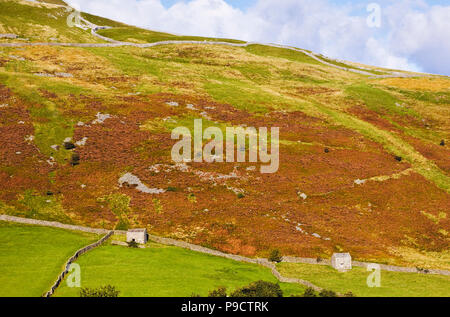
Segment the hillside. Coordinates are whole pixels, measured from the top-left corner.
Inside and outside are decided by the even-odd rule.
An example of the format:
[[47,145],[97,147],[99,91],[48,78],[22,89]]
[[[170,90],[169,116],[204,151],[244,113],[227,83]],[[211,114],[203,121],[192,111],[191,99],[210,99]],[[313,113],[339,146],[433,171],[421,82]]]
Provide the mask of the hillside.
[[[278,248],[286,255],[326,257],[337,251],[348,251],[356,259],[425,267],[450,269],[449,239],[450,173],[450,77],[390,70],[333,60],[309,51],[229,40],[179,36],[141,29],[83,13],[83,26],[71,28],[65,23],[69,12],[57,4],[0,0],[0,34],[14,34],[18,37],[0,39],[0,213],[111,229],[116,228],[147,227],[151,233],[183,240],[227,252],[251,256],[267,256],[270,250]],[[203,118],[203,127],[280,127],[280,168],[276,174],[260,174],[259,163],[188,163],[175,165],[171,158],[173,127],[184,126],[193,129],[193,119]],[[132,186],[121,186],[119,179],[129,172],[151,189],[158,189],[159,194],[142,192]],[[161,41],[199,41],[190,43],[156,43]],[[76,146],[72,149],[64,148],[70,141]],[[211,45],[211,40],[230,44]],[[111,28],[94,30],[98,25]]]

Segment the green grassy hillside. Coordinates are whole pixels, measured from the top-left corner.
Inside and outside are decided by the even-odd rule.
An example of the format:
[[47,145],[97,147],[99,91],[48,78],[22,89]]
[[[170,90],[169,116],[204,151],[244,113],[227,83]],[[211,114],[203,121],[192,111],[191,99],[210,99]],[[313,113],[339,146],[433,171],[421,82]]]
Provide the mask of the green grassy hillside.
[[370,273],[365,268],[354,267],[349,272],[342,273],[329,266],[320,265],[289,263],[283,263],[278,265],[279,272],[285,276],[305,279],[323,288],[330,289],[343,294],[350,291],[355,295],[359,297],[446,297],[450,296],[450,291],[449,286],[450,280],[449,276],[408,273],[381,271],[381,287],[375,287],[371,288],[367,286],[367,279]]
[[0,222],[0,297],[37,297],[41,296],[48,291],[62,270],[65,263],[77,250],[99,239],[97,235],[69,231],[60,229]]
[[[277,283],[276,279],[271,273],[269,269],[256,265],[248,264],[173,247],[164,246],[152,243],[148,249],[135,249],[119,246],[104,246],[93,251],[80,258],[77,262],[80,266],[82,271],[82,287],[96,288],[105,285],[114,285],[120,292],[120,296],[131,297],[141,296],[162,297],[188,297],[194,294],[207,296],[210,291],[222,286],[227,287],[228,291],[233,291],[237,288],[258,280],[263,280]],[[305,288],[298,284],[280,283],[285,296],[303,294]],[[79,296],[79,289],[67,287],[66,282],[59,288],[55,296]]]

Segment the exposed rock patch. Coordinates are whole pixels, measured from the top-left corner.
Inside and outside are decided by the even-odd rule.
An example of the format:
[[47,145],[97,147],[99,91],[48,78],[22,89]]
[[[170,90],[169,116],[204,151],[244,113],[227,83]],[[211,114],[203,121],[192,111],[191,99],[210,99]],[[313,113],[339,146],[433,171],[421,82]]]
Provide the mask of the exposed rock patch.
[[141,180],[136,176],[130,173],[125,173],[119,180],[119,186],[122,187],[124,186],[133,187],[137,190],[144,193],[153,194],[160,194],[165,192],[165,190],[161,189],[154,188],[150,188],[143,184]]

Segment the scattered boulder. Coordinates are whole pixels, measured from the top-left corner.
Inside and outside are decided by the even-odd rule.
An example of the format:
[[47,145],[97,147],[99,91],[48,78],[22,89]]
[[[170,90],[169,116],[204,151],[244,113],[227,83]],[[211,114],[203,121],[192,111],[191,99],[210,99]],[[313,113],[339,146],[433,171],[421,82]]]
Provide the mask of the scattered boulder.
[[41,77],[55,77],[55,75],[48,73],[38,72],[40,73],[34,73],[33,75]]
[[80,163],[80,155],[77,153],[73,153],[71,159],[70,164],[73,166],[79,165]]
[[178,107],[179,105],[179,103],[177,102],[172,101],[170,102],[166,102],[167,105],[173,107]]
[[18,35],[10,33],[6,33],[8,34],[0,34],[0,39],[14,39],[18,38]]
[[88,139],[87,137],[82,137],[84,138],[76,142],[75,143],[76,146],[82,146],[86,145],[86,143]]
[[72,78],[73,76],[72,74],[63,72],[58,72],[54,74],[55,76],[65,78]]
[[63,145],[66,150],[71,150],[76,148],[75,144],[71,142],[64,142]]
[[299,191],[298,190],[297,195],[304,200],[306,200],[308,196],[304,193]]
[[130,173],[125,173],[119,180],[119,186],[121,187],[125,186],[129,188],[134,188],[139,191],[144,193],[153,194],[160,194],[165,192],[165,190],[156,188],[149,188],[144,184],[142,182],[138,177]]
[[95,124],[104,123],[104,121],[112,117],[111,116],[110,114],[103,114],[99,112],[96,115],[96,119],[92,121],[92,124]]

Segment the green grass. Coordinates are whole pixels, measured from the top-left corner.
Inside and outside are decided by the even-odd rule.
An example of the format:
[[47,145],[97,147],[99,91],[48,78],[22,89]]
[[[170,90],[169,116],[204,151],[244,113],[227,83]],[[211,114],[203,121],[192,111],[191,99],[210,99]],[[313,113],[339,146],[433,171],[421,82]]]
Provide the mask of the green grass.
[[40,7],[18,3],[17,1],[10,1],[0,0],[0,24],[5,28],[7,32],[16,34],[20,37],[29,39],[32,42],[38,42],[42,41],[49,42],[55,42],[50,38],[55,38],[62,42],[70,41],[71,42],[102,42],[101,40],[91,35],[89,31],[74,27],[72,28],[68,27],[66,19],[70,13],[63,8],[54,8]]
[[0,297],[10,296],[31,297],[37,297],[48,291],[63,268],[64,263],[79,249],[99,239],[97,235],[75,232],[54,228],[0,222]]
[[280,273],[285,276],[305,279],[317,285],[317,286],[339,292],[343,294],[350,291],[357,296],[364,297],[423,297],[432,296],[446,297],[450,296],[450,277],[448,276],[393,272],[381,271],[381,287],[377,288],[371,288],[367,286],[367,279],[370,273],[363,268],[355,267],[351,270],[342,274],[329,266],[293,263],[282,263],[278,265]]
[[252,63],[250,64],[244,64],[237,66],[233,67],[236,69],[244,76],[248,79],[255,82],[259,84],[263,83],[267,83],[271,78],[272,74],[269,67],[264,65],[260,65],[256,63]]
[[102,17],[83,12],[82,14],[81,14],[83,18],[96,25],[101,26],[117,27],[121,27],[125,26],[125,24],[115,21]]
[[378,71],[366,69],[362,69],[355,66],[352,66],[348,64],[327,58],[323,56],[318,56],[320,59],[325,61],[329,63],[337,66],[342,67],[349,69],[358,70],[370,73],[376,75],[381,75],[386,73]]
[[293,101],[284,97],[284,96],[265,91],[263,87],[260,87],[251,82],[236,79],[221,77],[216,75],[217,80],[213,81],[209,81],[204,84],[204,88],[209,95],[216,101],[229,104],[238,109],[244,110],[253,113],[265,114],[273,109],[299,110],[297,109],[302,106],[302,101]]
[[51,221],[55,221],[72,224],[71,218],[66,213],[57,196],[42,196],[31,190],[26,190],[23,194],[19,195],[18,199],[16,203],[17,207],[7,205],[0,201],[0,213],[16,216]]
[[294,73],[291,71],[287,69],[279,69],[279,74],[282,80],[299,82],[311,84],[324,84],[329,82],[330,81],[318,79],[304,74]]
[[433,104],[444,105],[449,105],[450,103],[450,92],[440,92],[418,91],[411,91],[399,89],[396,89],[405,96],[414,100],[418,100],[429,103]]
[[290,50],[288,49],[255,44],[245,47],[245,50],[250,53],[261,56],[283,58],[292,61],[296,62],[312,64],[323,65],[321,63],[314,59],[308,56],[301,52]]
[[147,74],[155,76],[161,79],[161,69],[165,67],[164,63],[153,59],[147,59],[134,54],[133,53],[132,49],[128,48],[110,48],[106,49],[102,48],[89,48],[85,50],[102,57],[108,60],[111,64],[125,75],[136,76],[141,76]]
[[[120,292],[120,296],[149,296],[160,297],[164,296],[175,297],[189,296],[194,293],[205,297],[209,291],[221,286],[226,286],[230,291],[254,281],[261,280],[276,282],[275,278],[268,269],[257,265],[243,263],[174,247],[163,246],[152,243],[150,248],[142,249],[135,249],[119,246],[104,246],[94,250],[83,256],[77,262],[81,268],[82,282],[81,287],[97,287],[108,284],[115,286]],[[286,296],[293,294],[303,294],[304,287],[297,284],[288,284],[282,283],[281,286]],[[78,296],[79,289],[70,288],[63,282],[62,287],[57,290],[55,296]]]
[[396,98],[389,93],[381,89],[373,87],[367,84],[360,84],[348,87],[347,87],[345,91],[348,95],[352,97],[360,100],[364,102],[367,107],[371,110],[383,114],[387,113],[402,114],[407,114],[418,117],[418,114],[413,111],[413,110],[396,106],[396,103],[401,103],[401,101]]
[[36,0],[39,2],[54,4],[61,5],[67,5],[64,1],[60,0]]
[[96,33],[119,41],[128,41],[152,43],[162,41],[174,40],[183,41],[211,41],[218,42],[218,41],[234,43],[246,43],[238,40],[218,38],[214,38],[195,36],[180,36],[167,33],[158,32],[142,29],[135,27],[127,26],[125,27],[116,27],[118,28],[100,30]]

